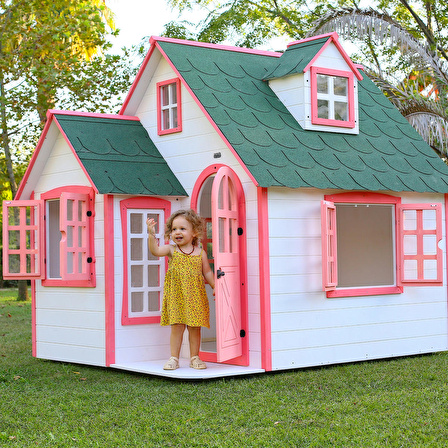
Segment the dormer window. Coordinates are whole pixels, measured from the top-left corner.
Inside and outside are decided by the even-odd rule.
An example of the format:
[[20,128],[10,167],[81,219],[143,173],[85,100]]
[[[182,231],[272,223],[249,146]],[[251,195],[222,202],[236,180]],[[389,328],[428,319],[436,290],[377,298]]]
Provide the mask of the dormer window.
[[161,135],[178,132],[182,131],[181,99],[181,88],[180,80],[177,78],[157,83],[157,101],[158,123],[158,135]]
[[349,128],[355,127],[353,73],[316,67],[311,67],[311,107],[312,125],[318,125],[335,126]]

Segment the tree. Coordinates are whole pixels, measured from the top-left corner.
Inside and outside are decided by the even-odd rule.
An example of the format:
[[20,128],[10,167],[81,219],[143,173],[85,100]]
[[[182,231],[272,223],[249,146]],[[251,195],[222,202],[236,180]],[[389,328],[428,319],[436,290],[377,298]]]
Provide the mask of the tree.
[[[120,101],[119,95],[128,89],[130,77],[135,73],[133,64],[129,63],[129,51],[122,56],[105,54],[111,46],[107,40],[108,34],[116,35],[111,12],[101,0],[0,0],[0,117],[1,137],[0,142],[3,152],[1,160],[2,171],[9,183],[12,198],[16,195],[18,182],[23,172],[20,168],[25,165],[45,123],[47,110],[56,107],[110,112]],[[18,295],[24,298],[23,283]]]
[[168,24],[164,33],[173,37],[184,37],[217,43],[226,41],[237,45],[253,47],[265,44],[274,37],[287,36],[294,40],[331,31],[337,31],[341,37],[357,43],[351,55],[352,59],[363,64],[367,73],[377,84],[430,145],[444,158],[448,150],[448,72],[447,68],[448,20],[448,3],[441,0],[415,0],[411,3],[407,0],[375,0],[369,3],[370,9],[361,9],[359,0],[316,0],[312,2],[300,0],[168,0],[169,5],[180,11],[197,7],[207,9],[208,15],[193,31],[190,24],[184,22]]

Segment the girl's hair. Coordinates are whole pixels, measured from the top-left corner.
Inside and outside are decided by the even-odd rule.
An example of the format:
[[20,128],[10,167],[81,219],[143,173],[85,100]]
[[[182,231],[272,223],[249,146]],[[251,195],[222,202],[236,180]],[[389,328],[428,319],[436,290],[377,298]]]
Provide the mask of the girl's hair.
[[199,241],[202,237],[204,230],[204,223],[201,217],[192,209],[186,210],[179,210],[173,213],[169,218],[166,224],[165,231],[165,239],[169,241],[172,231],[172,227],[174,219],[180,216],[184,217],[191,225],[194,233],[196,235],[193,239],[192,243],[194,246],[198,245]]

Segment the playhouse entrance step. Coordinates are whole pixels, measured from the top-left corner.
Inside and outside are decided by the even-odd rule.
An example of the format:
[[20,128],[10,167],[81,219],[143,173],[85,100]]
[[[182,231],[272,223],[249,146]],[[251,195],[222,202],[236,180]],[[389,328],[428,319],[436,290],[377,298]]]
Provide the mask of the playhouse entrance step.
[[167,360],[162,360],[148,361],[113,364],[110,367],[123,370],[171,378],[186,379],[207,379],[243,375],[247,375],[264,372],[264,369],[261,369],[224,364],[220,364],[207,362],[207,369],[197,370],[190,368],[188,359],[179,359],[180,367],[173,371],[163,370],[163,366]]

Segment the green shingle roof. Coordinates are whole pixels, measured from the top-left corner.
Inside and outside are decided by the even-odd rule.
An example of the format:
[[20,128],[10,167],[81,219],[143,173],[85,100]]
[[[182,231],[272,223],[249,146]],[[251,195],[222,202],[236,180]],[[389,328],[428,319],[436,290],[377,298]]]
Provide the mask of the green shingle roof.
[[[448,168],[366,75],[359,83],[359,135],[354,135],[303,130],[270,88],[264,79],[296,72],[307,64],[324,43],[316,40],[314,45],[289,49],[280,57],[201,46],[164,41],[157,42],[171,61],[254,177],[260,186],[313,187],[321,189],[378,190],[430,192],[448,192]],[[300,56],[299,48],[303,48],[304,56]]]
[[99,192],[103,194],[121,194],[154,195],[167,196],[165,195],[186,196],[186,192],[157,149],[145,129],[139,121],[128,119],[103,118],[95,116],[54,114],[56,119],[69,140],[75,151]]

